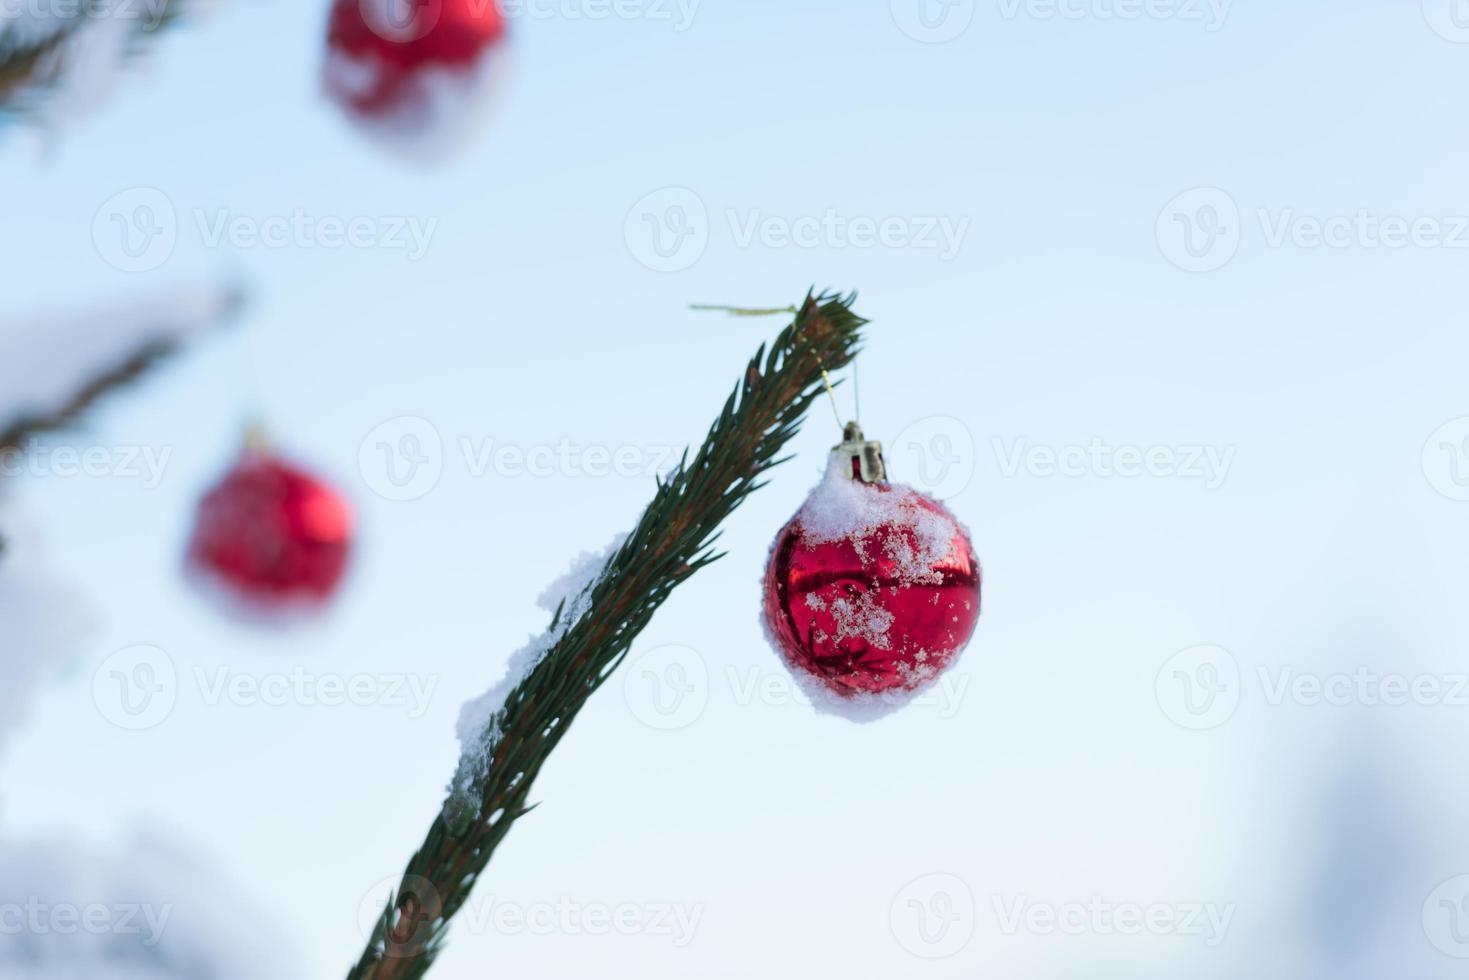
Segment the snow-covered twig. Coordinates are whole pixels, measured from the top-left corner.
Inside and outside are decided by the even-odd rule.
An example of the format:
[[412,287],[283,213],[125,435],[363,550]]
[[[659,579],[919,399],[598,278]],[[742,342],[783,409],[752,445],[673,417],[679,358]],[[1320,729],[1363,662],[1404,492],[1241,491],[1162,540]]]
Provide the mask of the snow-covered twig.
[[197,857],[153,835],[134,837],[126,854],[101,851],[73,840],[0,843],[0,904],[7,912],[5,927],[0,929],[0,975],[9,980],[285,980],[301,975],[293,952],[277,937],[275,926]]
[[0,323],[0,453],[21,446],[33,434],[67,424],[102,395],[135,379],[158,360],[180,348],[188,339],[227,319],[241,306],[243,295],[239,287],[210,282],[169,290],[136,302],[107,306],[82,313]]
[[[215,284],[200,284],[155,295],[143,301],[107,307],[82,314],[0,323],[0,456],[24,451],[31,436],[69,422],[102,395],[138,377],[150,365],[226,317],[241,304],[239,289]],[[23,719],[31,690],[48,663],[66,660],[87,634],[88,607],[75,591],[55,578],[46,567],[40,529],[7,498],[0,480],[0,673],[0,751],[7,731]]]
[[124,67],[139,55],[145,46],[199,0],[82,0],[71,3],[9,4],[0,9],[0,115],[33,117],[48,125],[81,114],[105,100]]
[[55,577],[46,566],[36,523],[18,513],[12,505],[0,499],[0,526],[4,529],[0,544],[0,671],[5,679],[0,685],[0,758],[4,754],[6,735],[25,720],[32,691],[47,665],[65,658],[89,631],[90,611],[78,593]]
[[525,650],[507,683],[466,711],[465,750],[448,800],[411,862],[348,980],[418,980],[430,969],[452,920],[513,823],[529,811],[529,794],[537,774],[592,693],[610,676],[653,614],[678,585],[720,556],[712,547],[720,525],[762,481],[822,390],[823,371],[844,367],[856,353],[864,321],[851,310],[851,297],[809,296],[767,353],[763,347],[749,364],[697,454],[686,457],[659,487],[631,534],[599,562],[582,563],[564,589],[548,635]]

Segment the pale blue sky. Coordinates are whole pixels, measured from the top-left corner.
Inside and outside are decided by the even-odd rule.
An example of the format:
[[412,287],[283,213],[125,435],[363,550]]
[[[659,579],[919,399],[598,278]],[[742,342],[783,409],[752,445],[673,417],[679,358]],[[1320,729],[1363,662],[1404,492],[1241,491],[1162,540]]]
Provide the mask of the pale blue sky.
[[[457,705],[495,682],[506,655],[545,623],[533,600],[576,554],[627,528],[652,489],[651,461],[630,476],[476,474],[472,446],[627,448],[644,462],[702,435],[750,352],[779,325],[687,313],[687,302],[789,303],[812,284],[861,289],[860,311],[874,320],[862,364],[862,422],[888,445],[895,478],[913,481],[946,436],[974,477],[945,485],[986,569],[985,616],[954,676],[963,696],[860,729],[781,701],[782,669],[760,636],[757,581],[770,540],[816,479],[836,424],[819,405],[786,468],[728,524],[729,558],[680,589],[633,650],[706,668],[705,708],[670,731],[653,728],[636,684],[616,679],[592,701],[537,786],[545,805],[513,832],[480,890],[484,901],[700,906],[696,937],[460,934],[438,976],[930,976],[1237,976],[1286,963],[1302,975],[1327,968],[1316,943],[1378,921],[1405,976],[1439,977],[1456,965],[1424,936],[1420,903],[1464,868],[1463,707],[1269,703],[1280,677],[1357,670],[1441,678],[1463,671],[1466,508],[1451,457],[1422,453],[1435,429],[1468,415],[1463,317],[1467,46],[1437,34],[1418,3],[1232,3],[1219,30],[1185,16],[1117,20],[1107,0],[1067,5],[1079,18],[1044,18],[1044,3],[977,2],[967,29],[943,45],[915,42],[882,2],[703,1],[686,31],[659,20],[526,19],[514,25],[513,74],[481,139],[449,167],[423,171],[365,144],[317,94],[324,5],[251,0],[167,37],[106,104],[40,152],[13,133],[0,145],[6,309],[38,312],[204,274],[240,275],[255,292],[239,328],[203,345],[136,393],[111,401],[74,443],[169,448],[172,461],[156,490],[122,478],[31,481],[21,491],[49,527],[56,564],[91,593],[103,623],[86,659],[46,688],[0,770],[6,834],[68,832],[108,841],[135,823],[158,826],[210,854],[300,947],[305,976],[338,976],[359,951],[358,903],[417,847],[453,768]],[[183,585],[178,564],[194,500],[231,456],[242,421],[258,412],[288,449],[347,487],[362,512],[362,549],[343,597],[324,622],[288,633],[240,627]],[[1224,943],[1193,936],[1007,934],[995,907],[1090,900],[1237,907]],[[435,686],[426,709],[207,704],[196,671],[261,677],[300,669],[346,677],[411,675]],[[436,221],[426,254],[415,262],[401,249],[207,248],[194,215],[262,221],[299,210],[318,218]],[[120,732],[93,705],[91,676],[112,652],[139,643],[168,650],[182,681],[176,709],[151,731]],[[108,266],[91,233],[99,207],[135,187],[159,190],[179,217],[177,250],[159,269],[129,275]],[[1206,732],[1175,725],[1154,683],[1178,650],[1223,646],[1240,666],[1238,711]],[[358,456],[376,426],[401,416],[425,419],[444,443],[442,479],[419,500],[385,501]],[[935,872],[957,877],[974,893],[973,938],[947,959],[916,958],[901,936],[905,884]],[[966,229],[953,258],[933,248],[779,244],[781,228],[831,211],[842,220],[897,218],[908,242],[932,219]],[[708,246],[686,269],[651,271],[635,204],[672,187],[658,202],[702,206]],[[1399,893],[1372,912],[1377,885],[1331,845],[1359,834],[1412,840]],[[1163,475],[1117,476],[1089,454],[1081,475],[1049,474],[1046,452],[1072,458],[1091,444],[1161,451]],[[1192,273],[1171,201],[1226,203],[1222,240]],[[1329,805],[1342,782],[1378,797],[1386,770],[1403,808],[1364,831]],[[1343,215],[1353,219],[1346,247],[1270,243],[1282,221],[1298,236]],[[1421,244],[1372,248],[1366,225],[1428,218]],[[1188,469],[1193,453],[1229,460],[1214,489]]]

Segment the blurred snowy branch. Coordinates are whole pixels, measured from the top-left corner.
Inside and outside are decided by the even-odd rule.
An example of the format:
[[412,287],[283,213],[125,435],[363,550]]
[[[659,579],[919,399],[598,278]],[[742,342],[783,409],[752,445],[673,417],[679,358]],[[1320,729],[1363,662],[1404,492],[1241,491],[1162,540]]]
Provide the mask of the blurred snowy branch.
[[189,338],[227,319],[242,304],[243,294],[237,286],[207,282],[159,293],[137,302],[105,307],[77,314],[0,322],[0,451],[21,445],[30,434],[69,422],[103,394],[136,378],[152,363],[177,349]]
[[0,845],[0,975],[10,980],[259,980],[289,980],[298,974],[274,927],[199,859],[157,839],[134,840],[126,858],[80,846],[74,841]]
[[0,551],[0,666],[6,677],[0,688],[0,758],[6,746],[6,736],[27,714],[30,694],[47,664],[76,648],[88,632],[89,612],[81,597],[53,577],[45,567],[36,528],[0,500],[0,527],[6,528]]
[[84,113],[102,102],[113,89],[123,68],[138,55],[153,38],[185,12],[199,6],[197,0],[6,0],[0,7],[0,113],[23,114],[49,126]]
[[[67,423],[105,393],[138,377],[150,364],[181,346],[187,339],[222,321],[241,304],[239,289],[213,282],[175,289],[135,303],[104,308],[82,314],[0,323],[0,453],[23,451],[26,440],[36,432]],[[23,719],[31,691],[47,663],[67,659],[87,634],[88,612],[83,600],[46,570],[39,530],[7,500],[0,485],[0,668],[6,676],[0,687],[0,752],[7,732]]]

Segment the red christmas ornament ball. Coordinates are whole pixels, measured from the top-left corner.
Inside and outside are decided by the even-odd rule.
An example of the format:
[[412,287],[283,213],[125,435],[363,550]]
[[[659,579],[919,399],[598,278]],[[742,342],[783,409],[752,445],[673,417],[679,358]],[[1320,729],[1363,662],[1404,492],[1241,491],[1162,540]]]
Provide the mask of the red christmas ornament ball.
[[470,119],[492,89],[496,66],[490,53],[506,38],[506,22],[496,0],[336,0],[330,14],[324,81],[327,93],[352,119],[404,151],[425,156],[440,156],[447,143],[459,143]]
[[971,638],[980,615],[981,571],[967,533],[943,504],[911,488],[887,483],[882,477],[880,449],[875,449],[876,471],[866,483],[860,447],[870,446],[852,426],[848,441],[834,453],[827,476],[776,538],[765,574],[762,611],[770,640],[791,668],[811,678],[840,699],[900,698],[927,686],[949,667]]
[[333,487],[263,450],[251,447],[200,503],[189,551],[190,561],[242,597],[269,606],[295,601],[321,602],[334,594],[343,576],[352,546],[354,516],[350,504]]

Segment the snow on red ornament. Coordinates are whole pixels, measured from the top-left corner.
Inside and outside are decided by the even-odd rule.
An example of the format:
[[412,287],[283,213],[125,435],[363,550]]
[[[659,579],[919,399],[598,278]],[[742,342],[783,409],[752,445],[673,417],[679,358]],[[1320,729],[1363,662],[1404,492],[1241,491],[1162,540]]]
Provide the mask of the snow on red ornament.
[[355,519],[350,504],[330,485],[286,462],[253,440],[234,466],[200,503],[189,549],[189,563],[256,608],[277,609],[296,604],[318,604],[333,596],[344,574],[352,544]]
[[323,77],[327,93],[365,133],[406,156],[420,160],[437,161],[464,144],[494,92],[502,74],[506,21],[496,0],[335,0],[330,16]]
[[866,440],[855,423],[847,426],[843,443],[832,451],[826,476],[775,540],[764,576],[763,618],[771,641],[818,707],[861,717],[874,717],[908,701],[949,667],[970,640],[980,614],[981,572],[966,530],[941,503],[911,488],[888,483],[880,445]]

